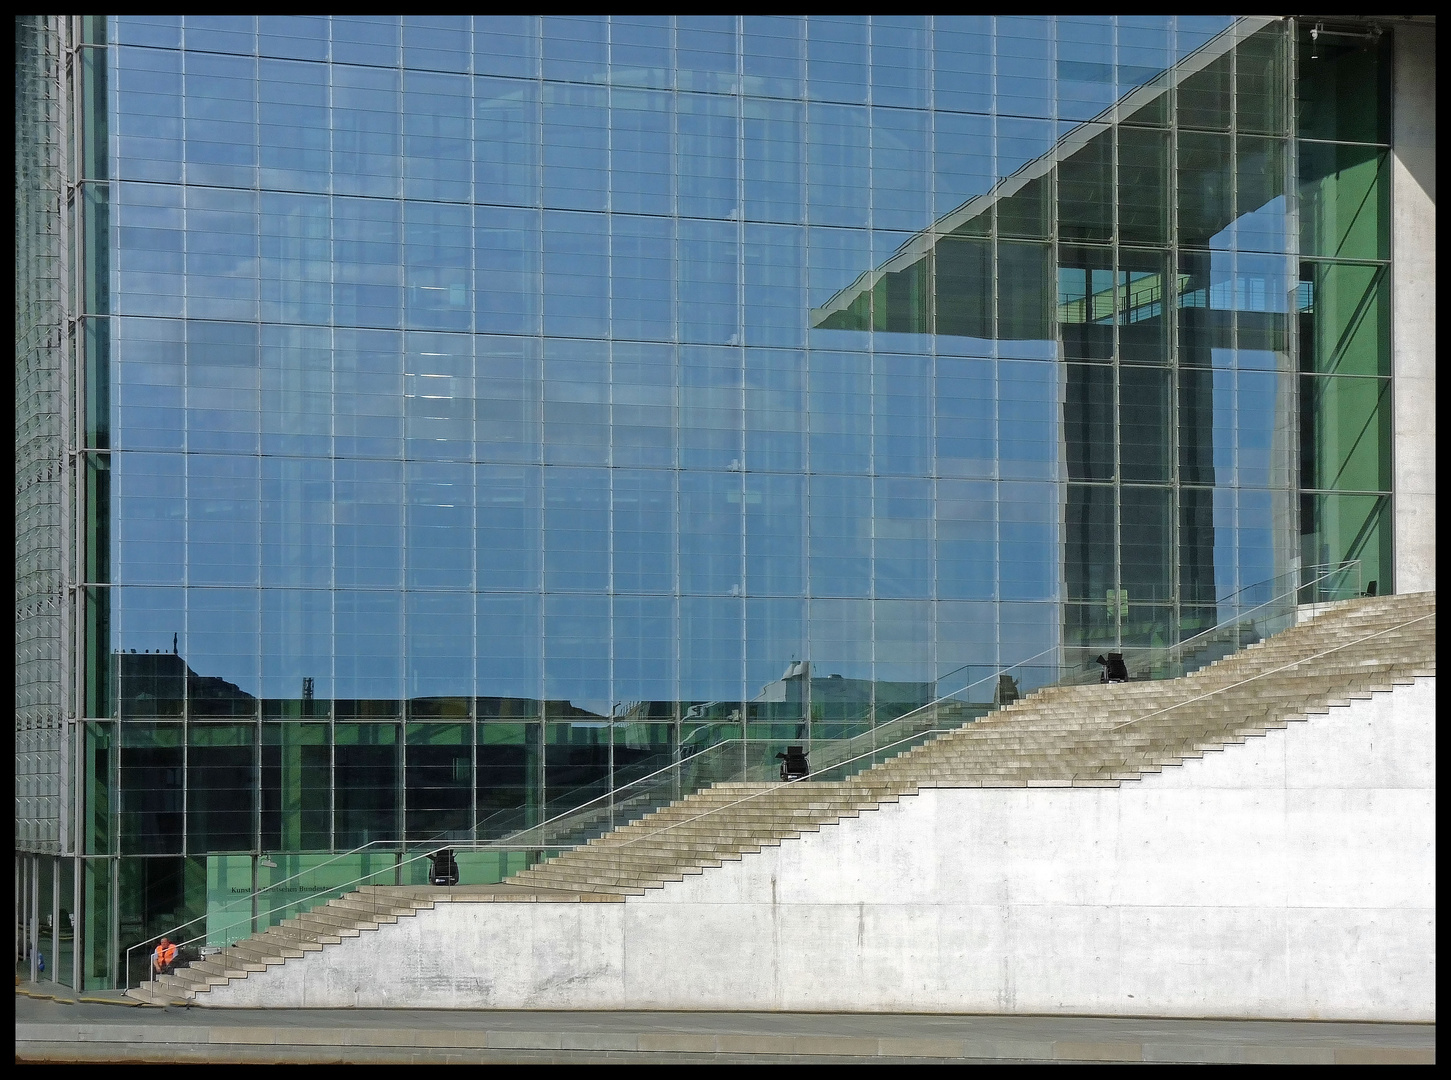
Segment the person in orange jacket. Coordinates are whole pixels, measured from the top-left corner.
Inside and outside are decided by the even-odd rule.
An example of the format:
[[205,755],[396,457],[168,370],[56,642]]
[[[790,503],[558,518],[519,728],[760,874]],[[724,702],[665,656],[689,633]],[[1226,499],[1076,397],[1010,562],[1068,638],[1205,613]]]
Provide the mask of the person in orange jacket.
[[155,974],[169,974],[174,966],[177,956],[177,946],[170,942],[164,935],[154,951]]

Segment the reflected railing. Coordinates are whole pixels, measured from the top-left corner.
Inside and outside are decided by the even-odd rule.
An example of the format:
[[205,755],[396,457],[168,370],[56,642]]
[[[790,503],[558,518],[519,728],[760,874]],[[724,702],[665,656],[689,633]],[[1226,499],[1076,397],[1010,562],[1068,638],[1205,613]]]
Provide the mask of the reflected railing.
[[[525,867],[639,819],[686,796],[724,782],[766,783],[780,779],[775,753],[785,742],[734,738],[717,741],[641,777],[534,824],[525,807],[503,808],[477,821],[472,836],[495,833],[499,839],[463,840],[454,831],[423,840],[373,840],[226,903],[172,929],[166,936],[212,919],[220,926],[245,925],[254,934],[297,914],[390,876],[390,884],[412,883],[420,863],[443,846],[462,852],[522,853]],[[1090,647],[1055,645],[1015,664],[999,667],[967,663],[936,680],[934,699],[883,721],[875,708],[842,722],[843,727],[864,726],[858,733],[838,739],[801,739],[810,746],[812,779],[844,779],[893,758],[934,737],[980,719],[1045,687],[1096,682],[1101,676]],[[1362,596],[1360,562],[1352,560],[1304,568],[1250,585],[1220,600],[1219,608],[1234,608],[1234,615],[1171,646],[1121,647],[1130,680],[1177,679],[1295,624],[1300,606]],[[391,856],[386,864],[262,910],[262,898],[325,867],[372,855]],[[160,939],[154,935],[125,950],[126,987],[130,987],[133,952]],[[173,942],[182,950],[210,938],[211,930]],[[381,912],[392,906],[376,894],[370,902]]]

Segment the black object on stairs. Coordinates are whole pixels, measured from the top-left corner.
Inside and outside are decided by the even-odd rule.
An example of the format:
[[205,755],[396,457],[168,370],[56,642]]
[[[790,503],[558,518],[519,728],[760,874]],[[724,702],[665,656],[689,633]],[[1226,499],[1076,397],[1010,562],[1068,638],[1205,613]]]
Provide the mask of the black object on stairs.
[[442,849],[431,854],[432,868],[430,876],[430,884],[437,886],[453,886],[459,883],[459,873],[457,863],[452,849]]
[[782,781],[789,781],[805,778],[810,772],[807,760],[807,756],[801,745],[788,745],[785,753],[777,753],[776,758],[784,761],[781,767],[780,776]]

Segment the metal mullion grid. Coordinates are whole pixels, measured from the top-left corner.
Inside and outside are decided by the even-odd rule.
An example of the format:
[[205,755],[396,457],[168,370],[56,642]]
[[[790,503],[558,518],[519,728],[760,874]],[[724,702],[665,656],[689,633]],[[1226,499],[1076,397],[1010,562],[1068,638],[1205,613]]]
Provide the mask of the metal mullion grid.
[[[545,255],[543,222],[546,214],[544,195],[544,145],[546,84],[543,68],[543,33],[542,16],[534,16],[537,65],[535,77],[537,106],[535,127],[535,205],[538,209],[540,228],[536,235],[538,270],[536,281],[540,305],[535,332],[536,345],[533,407],[538,450],[535,460],[537,506],[539,511],[536,529],[536,549],[540,555],[535,586],[536,610],[533,647],[535,656],[540,662],[535,678],[536,698],[539,706],[534,723],[538,730],[536,771],[533,777],[526,775],[525,790],[527,817],[528,789],[531,780],[537,792],[537,813],[541,821],[547,817],[547,797],[545,753],[548,718],[544,690],[547,659],[544,648],[546,491],[543,447],[545,435],[544,400],[544,371],[545,343],[543,289]],[[528,755],[526,742],[525,763],[528,770]],[[526,724],[526,741],[530,733]]]
[[[1048,243],[1053,277],[1049,284],[1052,291],[1056,325],[1054,334],[1059,350],[1059,365],[1064,372],[1057,384],[1063,388],[1062,400],[1056,403],[1060,427],[1064,424],[1064,408],[1066,404],[1066,354],[1062,342],[1062,323],[1057,317],[1058,277],[1062,267],[1058,189],[1059,170],[1056,166],[1046,171],[1044,185],[1049,213]],[[1059,538],[1060,563],[1065,597],[1067,601],[1067,519],[1069,477],[1066,465],[1066,446],[1063,476],[1057,485],[1060,491],[1060,509],[1059,520],[1065,533]],[[1091,320],[1092,298],[1091,269],[1086,269],[1084,317]],[[1057,115],[1058,88],[1054,86],[1052,123],[1055,148],[1059,139]],[[1056,74],[1057,38],[1057,25],[1055,21],[1053,34],[1054,70]],[[1060,647],[1064,632],[1061,625],[1058,633]],[[1066,431],[1060,439],[1066,439]],[[995,530],[999,527],[995,519]],[[999,665],[1003,662],[999,655]]]
[[[1287,213],[1287,242],[1295,272],[1290,286],[1293,296],[1298,292],[1300,252],[1300,213],[1298,155],[1298,102],[1296,93],[1298,58],[1298,17],[1290,16],[1285,20],[1286,28],[1283,39],[1286,113],[1285,135],[1285,182]],[[1294,301],[1288,304],[1287,348],[1291,397],[1294,403],[1287,418],[1289,467],[1288,513],[1290,534],[1294,539],[1288,555],[1289,566],[1298,584],[1303,568],[1300,495],[1302,487],[1299,458],[1302,434],[1300,424],[1300,355],[1299,314]],[[1392,318],[1392,335],[1396,327]]]
[[[1239,269],[1240,241],[1235,227],[1230,250],[1231,259],[1230,294],[1232,371],[1235,382],[1233,398],[1234,424],[1234,477],[1236,490],[1240,487],[1240,426],[1238,422],[1240,406],[1239,365],[1239,318],[1238,297],[1240,280]],[[1238,206],[1238,126],[1237,121],[1238,89],[1237,70],[1239,31],[1239,22],[1230,30],[1235,42],[1230,49],[1230,89],[1228,137],[1229,147],[1229,177],[1231,222],[1237,222]],[[1212,274],[1211,280],[1206,283],[1206,310],[1211,310]],[[1236,531],[1239,526],[1239,499],[1237,494],[1235,505]]]
[[[1172,636],[1176,639],[1182,616],[1182,536],[1183,494],[1180,467],[1179,414],[1180,405],[1178,352],[1171,346],[1167,366],[1168,400],[1166,414],[1168,468],[1170,553],[1168,570],[1169,610]],[[1120,128],[1114,127],[1113,204],[1115,247],[1115,291],[1122,285],[1125,295],[1121,300],[1115,296],[1115,336],[1119,334],[1118,325],[1123,314],[1127,312],[1127,274],[1119,269],[1118,257],[1121,243],[1119,210],[1121,205],[1119,163],[1121,159]],[[1177,167],[1176,155],[1171,149],[1168,181],[1172,216],[1176,213]],[[1168,284],[1165,280],[1160,289],[1161,316],[1167,325],[1172,322]],[[1115,386],[1122,386],[1122,354],[1115,349]],[[1177,256],[1171,255],[1170,276],[1177,275]],[[1171,124],[1177,125],[1175,103],[1171,100]],[[1122,481],[1116,467],[1115,478],[1116,485]]]
[[[815,642],[811,624],[816,600],[811,561],[811,533],[812,517],[810,509],[815,477],[812,452],[812,358],[811,337],[808,332],[801,350],[803,358],[803,452],[804,478],[801,517],[803,582],[806,599],[802,633],[804,639],[803,656],[806,666],[803,682],[802,720],[809,736],[812,720],[812,649]],[[803,245],[804,250],[803,271],[808,298],[812,250],[810,171],[812,143],[810,137],[811,107],[811,82],[807,59],[810,47],[811,19],[803,15],[800,45],[803,143],[798,176],[802,191]]]
[[747,523],[746,480],[748,466],[746,433],[747,419],[745,380],[746,242],[745,211],[744,16],[735,17],[735,43],[736,167],[735,221],[737,233],[736,262],[736,315],[733,336],[740,375],[739,403],[740,501],[739,529],[740,549],[737,577],[740,596],[739,638],[741,659],[737,670],[741,701],[741,735],[744,742],[748,717],[747,696],[750,691],[746,678],[749,657],[747,598],[751,584],[747,576]]
[[[999,249],[998,208],[996,201],[992,206],[989,230],[989,254],[993,287],[991,291],[991,336],[994,343],[992,362],[994,415],[992,421],[994,456],[992,484],[993,496],[994,566],[993,599],[993,617],[994,629],[993,664],[1001,665],[1002,569],[1001,549],[1002,487],[1001,403],[999,340]],[[996,187],[999,142],[998,79],[1000,40],[999,15],[991,16],[992,47],[990,57],[991,106],[992,110],[992,186]],[[1056,236],[1056,199],[1050,220],[1050,236]],[[1056,123],[1051,117],[1049,121],[1056,130]]]
[[[470,452],[471,470],[470,486],[474,513],[471,527],[473,558],[473,580],[471,624],[473,639],[469,683],[471,690],[468,701],[468,799],[469,813],[466,840],[478,841],[478,820],[477,791],[479,722],[478,695],[478,668],[479,640],[478,617],[480,586],[479,572],[478,487],[479,466],[477,412],[476,407],[471,426],[473,435]],[[476,18],[470,17],[467,24],[468,122],[470,154],[478,144],[478,120],[474,97],[475,62],[477,57],[475,34]],[[475,233],[470,238],[471,328],[476,332],[479,289],[478,247]],[[470,163],[468,184],[470,219],[476,231],[479,204],[475,170]],[[469,339],[473,354],[471,369],[474,400],[478,400],[479,378],[476,338],[471,332]],[[331,702],[337,701],[335,677]],[[335,704],[330,704],[330,714],[336,714]]]
[[[1168,366],[1167,450],[1170,493],[1170,549],[1169,572],[1170,618],[1173,623],[1173,637],[1177,640],[1178,628],[1182,623],[1182,537],[1183,493],[1180,466],[1180,369],[1178,352],[1171,347]],[[1177,211],[1177,198],[1171,196],[1177,190],[1177,156],[1171,150],[1169,176],[1171,215]],[[1166,325],[1173,320],[1170,316],[1168,281],[1161,288],[1161,309]],[[1116,148],[1114,165],[1115,173],[1115,226],[1120,202],[1118,167],[1119,155]],[[1170,275],[1177,275],[1177,256],[1171,256],[1173,263],[1169,270]],[[1177,127],[1177,112],[1171,111],[1170,122]],[[1175,102],[1170,101],[1171,110],[1175,110]],[[1115,282],[1117,287],[1119,277],[1116,273]]]
[[[1179,344],[1179,279],[1180,253],[1178,227],[1178,134],[1177,86],[1170,79],[1164,91],[1167,114],[1167,254],[1167,271],[1160,290],[1160,306],[1166,334],[1171,405],[1169,418],[1170,434],[1170,473],[1175,495],[1171,499],[1171,509],[1180,505],[1178,434],[1179,422],[1179,380],[1181,354]],[[1174,539],[1173,573],[1177,567],[1178,533],[1176,521],[1171,523],[1171,535]],[[1177,57],[1177,20],[1171,32],[1169,47],[1172,58]],[[1116,451],[1115,480],[1117,485],[1118,468]],[[1115,422],[1117,430],[1118,410],[1115,406]],[[1177,577],[1172,586],[1177,596]]]
[[[327,729],[328,763],[328,818],[327,841],[329,851],[336,852],[340,847],[337,836],[337,775],[336,730],[337,726],[336,687],[334,683],[334,701],[330,705]],[[335,153],[336,127],[332,122],[336,96],[334,50],[336,27],[333,18],[328,18],[327,84],[326,88],[329,130],[327,197],[330,211],[335,197],[333,178]],[[334,255],[336,245],[335,230],[335,214],[330,212],[328,225],[329,308],[328,312],[330,341],[336,355],[337,314],[333,303],[336,292],[337,260]],[[259,636],[257,655],[261,656],[261,644]],[[336,617],[334,609],[334,633],[336,628]],[[258,801],[260,807],[261,793],[259,788]],[[260,92],[259,88],[259,124],[260,120]],[[261,630],[261,621],[259,612],[259,635]],[[334,392],[336,387],[334,370]]]
[[[940,662],[939,586],[940,582],[938,516],[940,479],[937,466],[937,383],[938,361],[936,314],[936,249],[938,239],[933,226],[929,226],[929,237],[935,238],[927,247],[923,269],[924,293],[930,372],[927,385],[928,401],[929,492],[933,511],[929,524],[929,557],[930,561],[928,662],[933,676],[932,698],[937,696],[936,680]],[[936,149],[937,145],[937,102],[935,94],[936,44],[936,15],[930,13],[926,18],[926,89],[928,214],[934,223],[937,219]],[[873,735],[872,748],[877,746]]]
[[81,668],[75,660],[83,655],[84,620],[76,617],[75,606],[83,601],[84,592],[75,584],[84,577],[84,484],[78,480],[77,469],[84,469],[84,368],[81,362],[84,336],[78,329],[73,297],[85,294],[71,278],[82,271],[83,259],[70,260],[75,214],[80,198],[77,163],[81,159],[72,141],[83,128],[79,120],[82,95],[75,92],[79,69],[77,45],[81,16],[67,16],[61,21],[67,41],[63,42],[62,104],[60,114],[67,125],[60,138],[62,189],[59,219],[61,233],[58,248],[61,265],[59,282],[63,332],[61,364],[61,399],[68,408],[69,423],[64,434],[63,484],[70,486],[62,495],[60,525],[63,547],[70,555],[69,565],[63,555],[61,566],[59,684],[61,694],[55,730],[59,760],[54,814],[58,817],[57,850],[65,852],[72,848],[71,816],[66,812],[72,788],[65,734],[74,727],[74,717],[82,711],[76,704],[84,701]]
[[683,727],[681,632],[681,571],[680,548],[682,517],[680,499],[681,459],[680,455],[681,399],[679,256],[680,211],[678,162],[680,150],[678,54],[678,25],[675,17],[671,17],[669,28],[671,65],[669,92],[671,104],[669,157],[675,170],[675,181],[671,193],[671,260],[675,271],[671,276],[671,346],[673,357],[671,368],[673,397],[671,413],[675,446],[671,472],[672,527],[671,562],[671,595],[674,648],[672,679],[672,712],[675,726],[676,758],[680,756],[680,738]]
[[[614,86],[608,78],[613,65],[613,17],[605,17],[607,84],[605,88],[606,183],[605,192],[605,216],[608,262],[606,286],[606,387],[605,438],[606,534],[607,682],[607,790],[612,796],[615,788],[614,740],[615,736],[615,575],[615,504],[613,443],[614,425],[613,338],[615,237],[613,208],[613,126]],[[611,822],[613,822],[613,802],[611,798]]]
[[[871,688],[867,709],[871,727],[875,728],[876,707],[877,629],[877,557],[876,544],[878,525],[876,499],[876,485],[877,481],[875,427],[876,313],[875,309],[876,293],[874,288],[868,295],[869,314],[866,385],[868,413],[868,496],[871,515],[869,519],[869,568],[868,599]],[[867,121],[867,173],[866,198],[868,251],[872,253],[871,261],[875,263],[875,219],[874,208],[875,172],[874,165],[876,108],[872,89],[873,45],[872,21],[869,16],[866,21],[867,48],[865,117]],[[807,751],[811,750],[811,728],[807,725]]]

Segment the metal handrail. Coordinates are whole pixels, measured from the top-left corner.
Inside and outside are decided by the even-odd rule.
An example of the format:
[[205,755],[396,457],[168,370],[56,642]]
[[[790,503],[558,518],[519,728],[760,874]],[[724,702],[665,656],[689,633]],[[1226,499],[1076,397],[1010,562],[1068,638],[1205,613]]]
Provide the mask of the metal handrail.
[[[722,747],[742,747],[750,740],[730,739],[716,743],[633,781],[623,787],[615,789],[550,818],[511,834],[511,838],[548,827],[588,810],[596,804],[602,804],[596,809],[605,809],[619,799],[621,793],[671,772],[677,771],[707,753],[720,752]],[[949,701],[956,696],[973,687],[990,681],[1002,674],[1024,667],[1045,654],[1058,651],[1059,646],[1055,645],[1017,663],[999,669],[952,692],[882,723],[870,732],[864,732],[851,738],[862,738],[890,725]],[[945,678],[956,672],[975,665],[966,663],[950,671]],[[850,742],[850,739],[833,741]],[[539,848],[538,843],[529,848]]]
[[[1301,573],[1306,569],[1318,569],[1324,566],[1336,566],[1337,568],[1286,590],[1255,606],[1239,612],[1235,615],[1191,636],[1171,645],[1155,646],[1124,646],[1125,651],[1160,652],[1170,656],[1176,649],[1182,652],[1196,646],[1200,639],[1253,618],[1258,611],[1298,594],[1302,589],[1311,588],[1354,567],[1359,575],[1360,560],[1348,560],[1340,564],[1319,564],[1297,571],[1291,571],[1266,580],[1271,581]],[[1259,582],[1241,588],[1225,599],[1265,583]]]
[[1273,674],[1278,674],[1304,663],[1321,658],[1425,620],[1434,618],[1436,614],[1432,613],[1405,621],[1312,655],[1304,657],[1188,699],[1112,726],[1111,731],[1131,725],[1245,685]]
[[[719,811],[734,807],[777,789],[781,785],[771,784],[758,791],[731,802],[719,805],[694,816],[680,820],[615,845],[609,845],[613,848],[629,846],[639,841],[682,825],[692,823]],[[884,751],[925,735],[946,734],[958,728],[929,728],[828,767],[828,771],[877,755]]]

